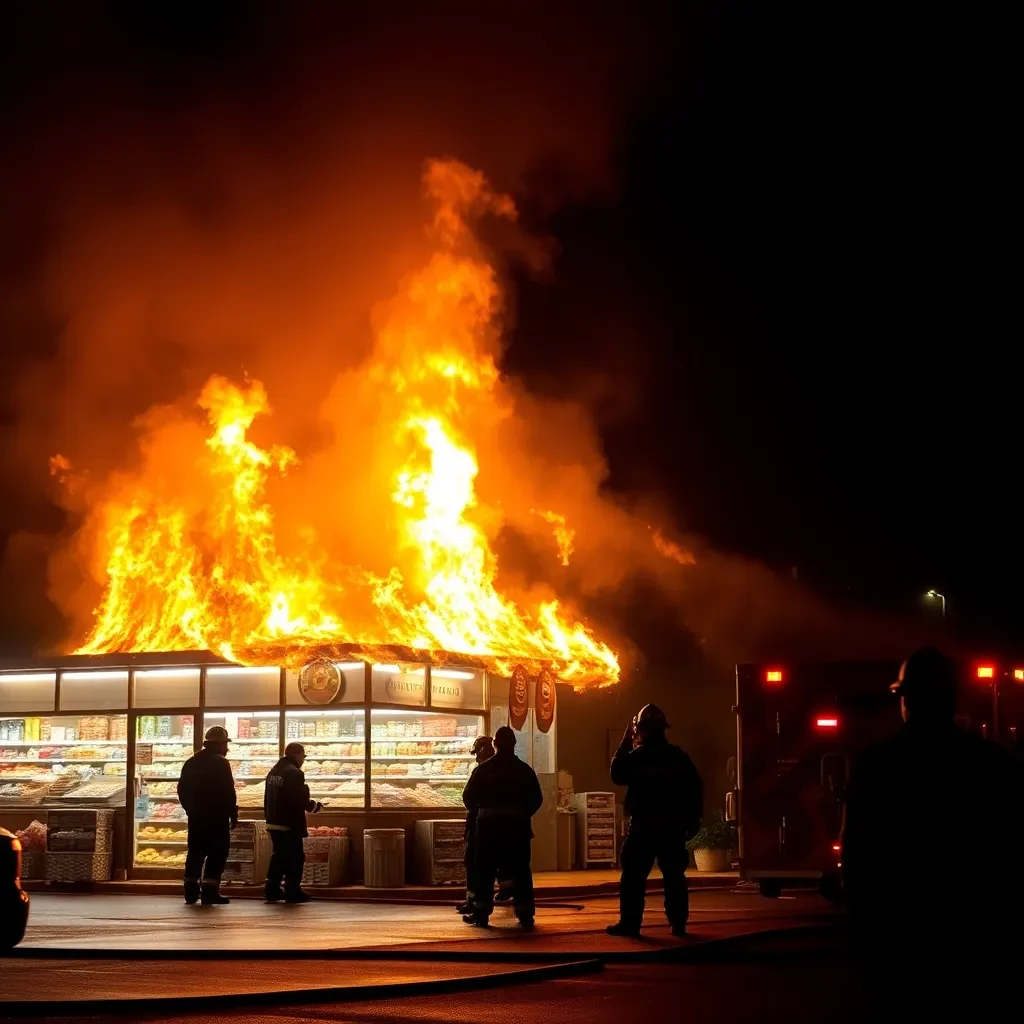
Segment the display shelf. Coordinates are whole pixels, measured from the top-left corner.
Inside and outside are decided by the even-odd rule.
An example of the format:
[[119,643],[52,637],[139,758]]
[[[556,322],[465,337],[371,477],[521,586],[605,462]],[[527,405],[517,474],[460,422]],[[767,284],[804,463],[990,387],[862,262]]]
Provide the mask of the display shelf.
[[151,800],[172,800],[178,803],[179,799],[176,794],[146,794],[146,799]]
[[451,742],[458,741],[471,743],[479,737],[475,736],[445,736],[411,735],[393,736],[395,735],[376,735],[369,738],[371,743],[398,741],[433,742]]
[[84,764],[101,763],[126,763],[126,758],[101,758],[69,757],[67,758],[6,759],[0,758],[0,764],[55,764],[80,763]]
[[471,776],[446,775],[438,776],[410,775],[396,775],[389,774],[383,775],[371,776],[372,783],[399,781],[442,782],[467,782]]
[[36,740],[24,741],[0,740],[0,746],[5,747],[69,746],[94,745],[113,745],[126,746],[128,741],[124,739],[114,740],[94,740],[83,739],[79,740]]
[[326,774],[306,775],[306,784],[308,785],[312,782],[319,780],[326,781],[363,781],[366,775],[348,775]]
[[371,755],[371,761],[429,760],[433,759],[464,760],[473,760],[476,755],[468,754],[460,754],[454,753],[450,754],[434,753],[427,754],[403,755],[387,755],[381,754]]
[[188,846],[187,840],[166,840],[150,837],[137,837],[137,846]]

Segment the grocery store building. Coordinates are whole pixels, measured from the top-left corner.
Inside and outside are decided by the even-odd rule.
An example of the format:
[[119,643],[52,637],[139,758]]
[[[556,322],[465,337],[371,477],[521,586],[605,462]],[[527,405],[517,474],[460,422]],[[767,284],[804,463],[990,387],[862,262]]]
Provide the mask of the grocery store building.
[[[170,879],[182,877],[188,825],[175,793],[182,762],[201,746],[203,734],[212,726],[225,726],[232,740],[230,754],[242,820],[262,819],[264,778],[291,739],[306,746],[305,772],[312,795],[327,806],[310,824],[348,829],[350,856],[346,883],[363,878],[363,831],[368,828],[403,828],[406,832],[406,879],[424,881],[417,857],[417,821],[463,818],[462,789],[474,763],[470,751],[474,738],[510,723],[517,730],[517,753],[537,771],[546,800],[534,821],[534,868],[554,871],[559,865],[557,721],[554,676],[537,666],[517,666],[512,680],[492,674],[483,661],[464,656],[430,655],[407,648],[387,648],[377,661],[338,653],[298,670],[275,667],[242,667],[206,653],[75,656],[0,665],[0,824],[14,831],[56,809],[89,808],[112,811],[113,878]],[[231,864],[226,879],[248,880],[252,865]]]

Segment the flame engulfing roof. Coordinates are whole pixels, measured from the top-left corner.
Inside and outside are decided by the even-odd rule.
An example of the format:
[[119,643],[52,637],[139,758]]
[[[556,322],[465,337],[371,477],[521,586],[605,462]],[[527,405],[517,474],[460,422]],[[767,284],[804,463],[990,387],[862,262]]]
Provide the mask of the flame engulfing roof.
[[[379,417],[374,448],[364,453],[385,496],[379,529],[389,561],[338,565],[313,527],[291,528],[286,541],[268,484],[299,466],[295,451],[280,445],[258,446],[249,435],[255,419],[270,412],[267,390],[258,380],[238,384],[218,375],[209,379],[197,399],[209,426],[191,461],[181,455],[194,433],[170,442],[144,437],[139,470],[114,476],[94,497],[81,537],[103,589],[90,633],[75,653],[90,654],[210,650],[231,662],[298,667],[318,657],[445,662],[449,650],[507,676],[516,663],[544,664],[576,687],[614,684],[620,675],[618,656],[556,595],[523,588],[514,596],[498,583],[498,561],[491,543],[501,508],[481,508],[476,486],[480,440],[495,425],[494,408],[500,406],[497,326],[502,299],[497,274],[470,231],[473,220],[483,215],[514,220],[516,212],[510,198],[492,192],[482,175],[457,162],[430,162],[425,173],[425,189],[433,205],[433,252],[379,319],[373,353],[358,375],[359,398]],[[554,527],[560,563],[570,563],[574,531],[559,511],[542,509],[536,515]],[[52,469],[65,483],[73,482],[73,467],[61,458]],[[342,518],[346,506],[330,502]]]

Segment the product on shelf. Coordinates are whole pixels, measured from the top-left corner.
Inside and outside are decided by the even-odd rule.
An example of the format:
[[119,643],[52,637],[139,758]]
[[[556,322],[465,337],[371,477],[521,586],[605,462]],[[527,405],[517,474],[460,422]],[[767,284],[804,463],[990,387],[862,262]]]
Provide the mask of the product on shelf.
[[36,804],[40,803],[48,794],[51,784],[47,782],[26,780],[14,782],[0,782],[0,802],[7,804],[15,803]]
[[188,835],[187,829],[175,829],[168,827],[158,827],[150,825],[138,829],[137,836],[140,841],[153,841],[157,840],[178,841],[187,841]]
[[38,820],[34,820],[26,828],[15,833],[21,841],[23,851],[45,851],[47,843],[47,826]]
[[152,847],[145,847],[137,851],[135,858],[135,863],[142,866],[175,867],[184,866],[187,854],[183,851],[175,851],[171,848],[160,849]]
[[168,782],[156,781],[147,783],[147,789],[150,796],[177,796],[177,785],[176,781]]

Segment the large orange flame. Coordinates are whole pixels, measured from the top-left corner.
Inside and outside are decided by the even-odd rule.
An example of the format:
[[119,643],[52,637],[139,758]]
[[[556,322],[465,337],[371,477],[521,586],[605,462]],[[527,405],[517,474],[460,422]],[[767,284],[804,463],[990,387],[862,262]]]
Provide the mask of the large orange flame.
[[[218,375],[208,380],[198,399],[211,428],[203,458],[189,472],[192,488],[151,468],[108,489],[91,515],[106,583],[91,632],[77,654],[208,649],[240,662],[300,664],[319,654],[375,652],[388,645],[478,656],[503,673],[521,658],[550,664],[561,677],[577,686],[610,684],[620,677],[617,655],[553,598],[525,606],[498,592],[496,556],[476,515],[478,462],[473,437],[480,417],[494,408],[499,373],[494,356],[494,323],[502,296],[494,269],[472,240],[466,217],[485,212],[514,219],[512,201],[490,191],[482,175],[456,162],[431,162],[424,179],[435,206],[436,250],[423,269],[412,275],[379,326],[373,357],[361,379],[388,397],[390,439],[374,459],[390,458],[391,532],[399,539],[394,566],[385,574],[325,564],[310,530],[306,552],[284,555],[275,532],[275,515],[267,496],[267,482],[298,464],[296,454],[286,447],[259,448],[248,436],[255,418],[270,411],[265,387],[255,380],[241,387]],[[559,512],[539,512],[555,529],[561,562],[567,565],[574,535]]]

